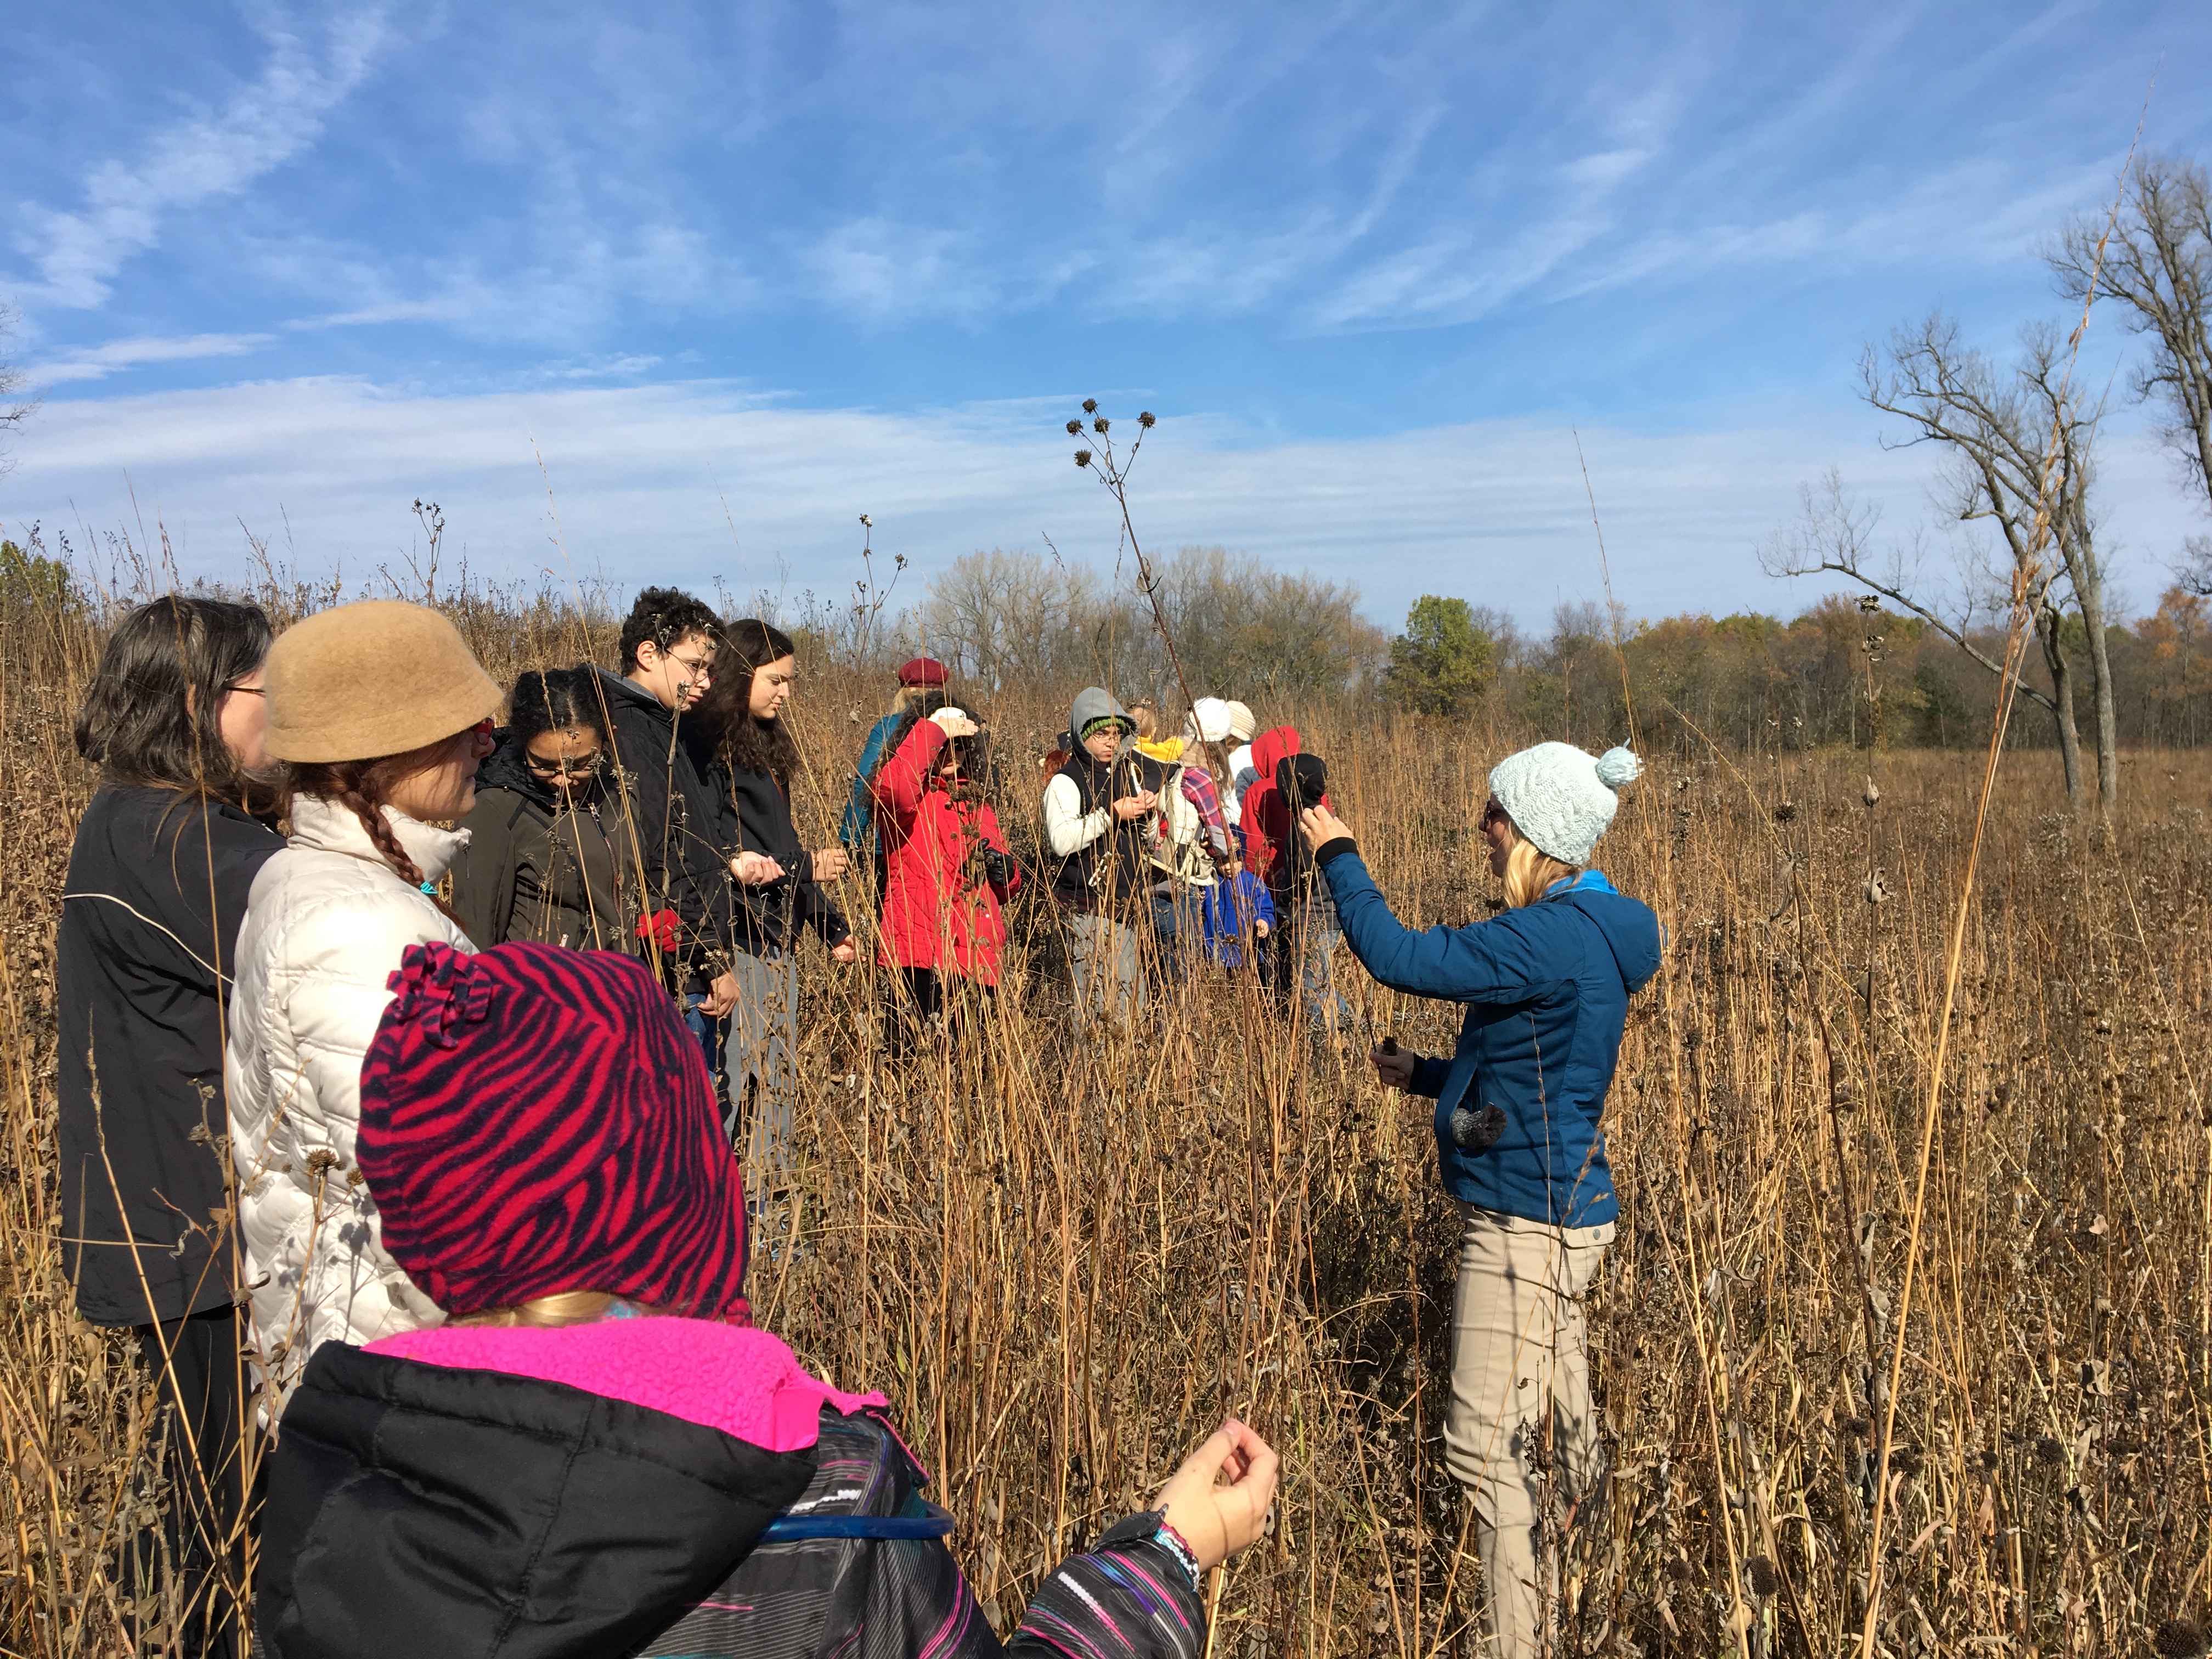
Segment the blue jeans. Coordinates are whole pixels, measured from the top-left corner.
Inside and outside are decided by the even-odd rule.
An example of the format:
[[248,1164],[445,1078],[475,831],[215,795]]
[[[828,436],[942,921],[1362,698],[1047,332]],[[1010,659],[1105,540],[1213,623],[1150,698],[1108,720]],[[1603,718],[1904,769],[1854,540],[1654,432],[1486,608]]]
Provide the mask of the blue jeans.
[[681,994],[678,1002],[679,1011],[685,1027],[701,1044],[710,1079],[715,1075],[719,1066],[725,1018],[708,1016],[702,1012],[701,1005],[707,1000],[704,994],[687,992]]

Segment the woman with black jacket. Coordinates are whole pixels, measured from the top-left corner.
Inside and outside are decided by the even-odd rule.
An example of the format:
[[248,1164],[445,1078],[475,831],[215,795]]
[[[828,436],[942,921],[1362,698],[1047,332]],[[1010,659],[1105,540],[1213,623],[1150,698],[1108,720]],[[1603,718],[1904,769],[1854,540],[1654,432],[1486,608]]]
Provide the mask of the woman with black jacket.
[[796,684],[795,646],[783,632],[758,619],[744,619],[724,628],[711,672],[711,685],[694,719],[710,747],[708,770],[728,805],[721,830],[735,880],[732,959],[737,994],[724,1050],[733,1141],[743,1141],[742,1159],[771,1191],[788,1187],[790,1142],[795,1110],[798,986],[794,951],[803,927],[815,927],[836,962],[850,964],[857,955],[847,921],[823,884],[844,875],[850,860],[842,848],[805,848],[793,821],[788,790],[798,753],[781,717]]
[[460,824],[471,833],[470,843],[453,867],[453,907],[465,931],[481,949],[516,939],[639,954],[637,875],[618,854],[619,804],[607,785],[605,726],[588,669],[526,671],[517,679],[509,700],[509,723],[501,744],[478,773],[475,804]]
[[[161,1544],[179,1569],[188,1651],[226,1651],[252,1461],[242,1446],[241,1326],[233,1280],[223,1137],[224,1016],[238,933],[257,872],[285,843],[263,817],[276,804],[264,738],[263,665],[272,640],[267,618],[253,605],[168,596],[131,611],[112,633],[75,726],[76,745],[101,775],[74,840],[57,938],[61,1234],[79,1315],[94,1325],[131,1328],[171,1410],[172,1508]],[[149,1573],[157,1540],[149,1533],[134,1550],[142,1605],[159,1592]]]

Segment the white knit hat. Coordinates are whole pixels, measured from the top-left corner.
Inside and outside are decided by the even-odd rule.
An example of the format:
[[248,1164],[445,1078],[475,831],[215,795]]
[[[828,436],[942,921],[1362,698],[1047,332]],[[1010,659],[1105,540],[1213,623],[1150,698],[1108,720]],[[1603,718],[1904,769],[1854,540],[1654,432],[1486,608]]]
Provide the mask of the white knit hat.
[[1508,757],[1491,771],[1490,793],[1522,836],[1543,853],[1570,866],[1583,866],[1616,815],[1619,789],[1641,775],[1642,761],[1626,747],[1616,747],[1596,757],[1565,742],[1546,742]]
[[1242,701],[1230,700],[1225,704],[1228,723],[1228,737],[1240,742],[1249,742],[1256,728],[1256,721],[1253,711]]
[[1229,704],[1222,699],[1209,696],[1198,698],[1194,704],[1192,714],[1185,726],[1186,742],[1199,740],[1215,744],[1221,743],[1230,736],[1231,717]]
[[948,705],[933,713],[928,718],[942,728],[948,728],[953,721],[969,720],[973,718],[959,708]]

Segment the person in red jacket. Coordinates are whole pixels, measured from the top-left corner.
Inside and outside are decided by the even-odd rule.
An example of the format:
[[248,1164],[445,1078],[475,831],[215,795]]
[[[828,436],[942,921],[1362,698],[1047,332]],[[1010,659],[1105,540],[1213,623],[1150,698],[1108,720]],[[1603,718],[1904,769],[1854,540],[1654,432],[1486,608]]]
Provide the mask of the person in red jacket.
[[1318,757],[1303,755],[1300,733],[1287,724],[1261,733],[1252,744],[1252,765],[1258,776],[1244,795],[1240,825],[1249,866],[1268,886],[1278,918],[1266,968],[1271,987],[1285,1003],[1296,996],[1306,1005],[1312,1024],[1324,1030],[1345,1024],[1350,1008],[1335,984],[1333,960],[1342,934],[1328,886],[1316,880],[1314,866],[1297,832],[1297,811],[1316,805],[1334,810],[1323,786],[1327,771]]
[[1006,936],[1001,905],[1020,885],[1021,875],[981,785],[983,731],[971,716],[946,706],[929,714],[911,711],[889,740],[871,787],[887,868],[878,960],[899,971],[902,1016],[926,1027],[944,1019],[949,979],[994,988]]

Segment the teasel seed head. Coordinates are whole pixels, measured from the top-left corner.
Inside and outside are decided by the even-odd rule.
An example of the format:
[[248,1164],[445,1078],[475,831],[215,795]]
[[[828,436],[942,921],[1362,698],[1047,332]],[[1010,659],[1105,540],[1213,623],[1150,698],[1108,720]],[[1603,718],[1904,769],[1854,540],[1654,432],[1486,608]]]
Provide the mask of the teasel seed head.
[[1097,433],[1103,434],[1109,431],[1109,423],[1105,416],[1097,416],[1092,422],[1092,429]]
[[1763,1599],[1772,1595],[1780,1586],[1779,1574],[1773,1562],[1764,1555],[1753,1555],[1745,1564],[1746,1580],[1754,1594]]
[[2204,1632],[2191,1620],[2176,1617],[2162,1621],[2156,1628],[2153,1637],[2153,1648],[2160,1659],[2199,1659],[2205,1653],[2207,1644]]
[[1091,453],[1086,449],[1079,449],[1074,453],[1074,462],[1079,467],[1087,467],[1091,460]]
[[1138,417],[1140,427],[1148,430],[1156,424],[1156,416],[1150,411],[1142,411]]
[[1098,406],[1096,398],[1086,398],[1081,405],[1085,414],[1095,414]]
[[1080,420],[1072,419],[1066,422],[1066,430],[1071,435],[1079,434],[1081,428]]
[[2056,1467],[2063,1461],[2063,1448],[2056,1437],[2046,1435],[2038,1437],[2033,1443],[2033,1451],[2036,1462],[2045,1467]]

